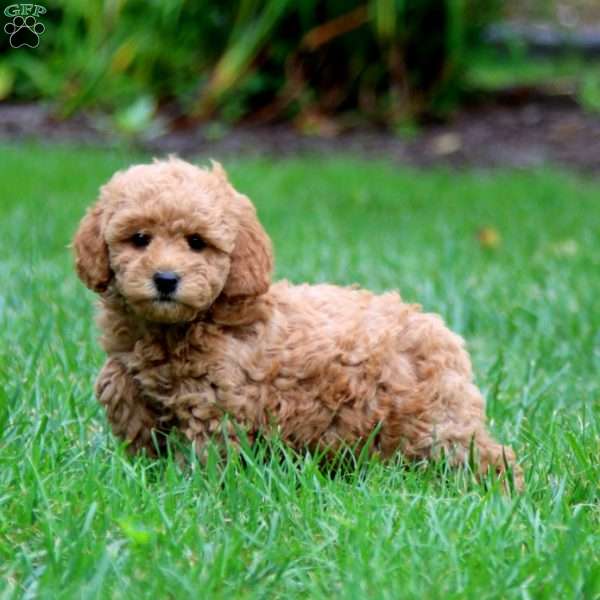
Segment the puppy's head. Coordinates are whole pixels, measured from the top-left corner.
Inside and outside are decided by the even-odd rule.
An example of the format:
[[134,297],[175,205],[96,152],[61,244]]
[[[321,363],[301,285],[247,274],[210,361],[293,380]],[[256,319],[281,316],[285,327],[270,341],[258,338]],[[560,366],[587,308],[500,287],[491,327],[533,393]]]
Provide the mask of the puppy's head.
[[118,173],[101,189],[100,198],[81,221],[73,243],[78,275],[89,288],[99,293],[111,292],[119,295],[136,314],[150,321],[172,323],[191,321],[208,309],[221,296],[231,299],[260,295],[268,290],[273,261],[270,241],[257,219],[254,208],[248,199],[234,190],[221,166],[215,162],[211,170],[200,169],[180,160],[171,158],[148,165],[139,165]]

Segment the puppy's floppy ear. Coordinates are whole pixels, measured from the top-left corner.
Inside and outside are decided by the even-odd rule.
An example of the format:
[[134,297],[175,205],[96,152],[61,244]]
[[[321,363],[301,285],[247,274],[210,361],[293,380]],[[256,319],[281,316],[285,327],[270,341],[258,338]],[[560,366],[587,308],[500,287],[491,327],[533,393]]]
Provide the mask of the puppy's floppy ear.
[[265,293],[270,285],[273,261],[271,241],[259,222],[254,207],[245,196],[237,194],[234,201],[238,203],[239,227],[231,257],[231,264],[230,271],[222,293],[229,298],[243,296],[255,296]]
[[237,214],[239,226],[233,250],[230,255],[231,259],[230,271],[222,292],[224,296],[230,298],[246,296],[257,296],[266,292],[270,285],[273,266],[273,259],[271,241],[258,220],[254,206],[247,197],[235,192],[228,182],[226,174],[220,164],[213,162],[212,172],[231,188],[233,195],[231,200],[233,212]]
[[108,250],[102,231],[102,216],[103,208],[100,200],[90,209],[81,221],[72,244],[75,255],[76,269],[79,277],[87,287],[96,292],[102,292],[106,290],[112,276],[109,263]]

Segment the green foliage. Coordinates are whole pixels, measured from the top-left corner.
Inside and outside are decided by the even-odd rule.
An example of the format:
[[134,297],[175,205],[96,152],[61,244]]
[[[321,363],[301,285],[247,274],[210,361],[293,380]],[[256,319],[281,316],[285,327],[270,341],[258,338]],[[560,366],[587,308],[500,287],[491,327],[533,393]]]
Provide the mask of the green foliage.
[[495,484],[479,485],[442,465],[407,467],[398,462],[360,461],[333,472],[320,468],[318,459],[262,446],[220,466],[211,461],[205,469],[192,460],[129,458],[111,434],[102,410],[92,396],[93,380],[103,360],[92,315],[93,296],[77,281],[67,245],[84,210],[111,173],[142,157],[124,152],[3,145],[0,172],[0,414],[0,598],[348,598],[515,599],[598,598],[600,593],[600,508],[599,295],[600,183],[548,170],[533,172],[453,173],[442,170],[425,172],[341,158],[245,161],[227,164],[233,182],[253,199],[276,247],[278,276],[296,281],[358,283],[377,290],[399,288],[406,300],[438,312],[467,339],[479,384],[487,396],[490,428],[503,442],[512,444],[522,460],[527,486],[523,495],[505,496]]
[[466,79],[468,86],[474,89],[492,92],[516,86],[530,86],[564,93],[570,91],[581,106],[591,112],[600,112],[600,61],[596,59],[587,59],[574,53],[567,53],[563,56],[553,57],[542,57],[530,56],[525,47],[516,44],[509,48],[509,52],[489,49],[475,51],[471,58]]
[[581,86],[579,94],[580,101],[583,107],[590,111],[600,113],[600,69],[597,64],[596,70],[587,70],[583,76],[581,82]]
[[391,123],[427,112],[441,112],[458,100],[463,72],[481,25],[495,13],[498,0],[325,0],[209,1],[175,0],[167,2],[135,0],[103,1],[53,0],[43,18],[46,30],[37,49],[11,49],[4,37],[4,50],[0,56],[0,95],[23,99],[43,98],[52,101],[61,115],[68,115],[83,107],[128,111],[130,106],[139,106],[140,98],[154,106],[176,105],[181,114],[234,121],[244,117],[275,119],[306,115],[359,114],[364,118]]

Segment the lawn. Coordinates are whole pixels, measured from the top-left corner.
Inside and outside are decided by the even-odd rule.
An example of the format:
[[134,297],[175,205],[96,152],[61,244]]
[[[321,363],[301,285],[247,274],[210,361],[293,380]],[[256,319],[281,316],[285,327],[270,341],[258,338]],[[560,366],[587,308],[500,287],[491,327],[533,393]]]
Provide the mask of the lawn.
[[253,199],[276,247],[277,275],[295,281],[357,283],[376,290],[398,288],[405,299],[442,314],[450,326],[467,338],[479,384],[487,395],[491,431],[516,450],[524,468],[527,488],[522,495],[507,496],[497,484],[482,485],[442,468],[367,461],[329,473],[311,456],[257,452],[219,467],[181,466],[175,459],[130,458],[109,432],[102,410],[93,399],[92,384],[104,358],[95,341],[93,298],[75,277],[67,245],[85,208],[111,172],[143,157],[125,151],[13,145],[0,147],[0,576],[0,598],[460,598],[600,598],[600,276],[600,182],[549,169],[532,172],[483,172],[419,171],[341,157],[225,161],[233,182]]

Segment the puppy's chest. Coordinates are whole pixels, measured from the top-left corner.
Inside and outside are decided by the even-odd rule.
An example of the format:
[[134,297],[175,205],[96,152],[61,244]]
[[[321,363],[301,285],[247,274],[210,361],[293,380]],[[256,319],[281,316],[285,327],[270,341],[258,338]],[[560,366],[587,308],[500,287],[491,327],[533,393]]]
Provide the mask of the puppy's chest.
[[132,353],[128,362],[130,372],[137,384],[142,395],[150,400],[171,406],[177,402],[177,398],[183,394],[198,392],[205,388],[211,388],[210,374],[212,370],[209,358],[201,349],[182,344],[173,349],[163,344],[138,343]]
[[232,364],[224,365],[219,353],[205,349],[206,345],[202,343],[180,343],[174,344],[145,342],[136,344],[128,362],[129,369],[143,401],[156,408],[171,412],[181,420],[187,420],[193,416],[203,419],[211,419],[219,416],[223,411],[228,409],[232,399],[240,392],[234,389],[233,380],[238,379],[231,371]]

